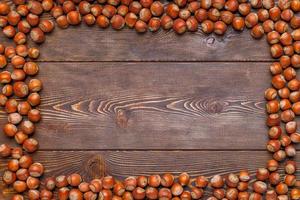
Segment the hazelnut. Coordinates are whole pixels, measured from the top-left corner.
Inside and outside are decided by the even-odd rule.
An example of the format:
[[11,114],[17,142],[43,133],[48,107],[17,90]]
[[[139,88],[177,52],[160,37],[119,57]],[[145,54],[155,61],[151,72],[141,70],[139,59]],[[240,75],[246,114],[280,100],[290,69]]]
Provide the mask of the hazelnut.
[[[155,32],[159,30],[161,25],[161,22],[159,18],[153,17],[155,18],[151,18],[148,24],[149,29],[151,32]],[[188,24],[187,25],[188,27]]]
[[[127,177],[124,181],[124,185],[126,190],[129,191],[133,191],[137,186],[137,181],[135,177],[129,176],[131,177]],[[146,181],[147,183],[147,180]]]
[[36,200],[40,199],[40,192],[37,190],[28,190],[28,198],[31,200]]
[[260,25],[256,25],[252,28],[251,32],[251,36],[256,39],[258,39],[262,38],[264,34],[264,30],[262,26]]
[[105,189],[112,189],[115,183],[115,181],[113,177],[111,176],[108,176],[104,177],[102,181],[103,187]]
[[11,123],[8,123],[4,125],[3,130],[4,134],[9,137],[14,137],[18,130],[16,126],[15,125]]
[[7,185],[13,184],[16,180],[16,174],[14,172],[7,170],[5,171],[4,172],[2,178],[3,182]]
[[20,167],[28,169],[31,165],[33,162],[32,156],[31,158],[29,155],[24,155],[19,159],[19,163]]
[[146,195],[146,191],[142,188],[138,187],[134,189],[132,193],[134,199],[144,199]]
[[225,182],[227,186],[233,188],[237,187],[238,183],[239,183],[239,179],[238,176],[232,173],[231,173],[226,177]]
[[282,99],[280,102],[280,106],[281,110],[284,110],[282,111],[287,110],[292,108],[291,102],[287,99]]
[[9,160],[7,163],[7,166],[8,170],[13,171],[11,172],[16,172],[19,168],[19,161],[16,159],[11,159],[13,160]]
[[40,104],[41,102],[40,95],[37,93],[31,93],[27,98],[28,103],[32,106],[36,106]]
[[51,10],[51,14],[54,18],[58,18],[60,16],[64,14],[64,12],[61,6],[54,6]]
[[279,140],[269,140],[267,144],[267,150],[270,152],[275,152],[279,150],[280,150],[281,144]]
[[213,32],[214,30],[214,24],[213,22],[209,20],[206,20],[201,23],[202,31],[207,34],[209,34]]
[[72,175],[68,176],[67,180],[70,186],[71,185],[73,187],[77,187],[82,181],[82,179],[80,175],[78,174],[70,174]]
[[168,30],[172,28],[173,26],[173,20],[170,16],[166,15],[164,15],[161,19],[161,25],[164,30]]
[[264,92],[266,100],[270,100],[268,101],[273,100],[277,97],[277,91],[276,90],[272,88],[268,88],[265,92],[265,94]]
[[174,176],[172,174],[168,173],[164,174],[161,178],[161,185],[164,187],[171,187],[173,185],[174,181]]
[[276,186],[275,190],[276,189],[277,194],[282,195],[287,194],[288,190],[288,186],[284,183],[280,183]]
[[174,19],[176,19],[178,17],[180,9],[179,8],[176,4],[171,3],[167,5],[166,10],[167,11],[165,11],[167,15]]
[[280,135],[281,137],[282,131],[282,130],[280,126],[274,126],[270,128],[268,132],[269,138],[272,139],[279,139]]
[[140,20],[139,20],[135,23],[135,27],[134,25],[136,31],[139,33],[143,33],[147,31],[147,27],[148,28],[146,23],[144,21]]
[[8,38],[13,38],[15,36],[16,32],[15,28],[13,26],[9,25],[5,27],[4,27],[2,31],[4,35]]
[[178,183],[182,185],[183,186],[185,186],[189,184],[190,180],[190,178],[188,174],[184,172],[185,173],[181,173],[178,178]]
[[68,181],[66,176],[62,175],[58,176],[56,178],[56,187],[61,188],[63,188],[67,186],[68,185]]
[[31,153],[35,152],[38,148],[39,143],[38,142],[38,141],[32,138],[30,138],[26,139],[23,143],[23,148],[26,152]]
[[300,134],[298,133],[292,133],[290,136],[292,142],[295,143],[299,143],[300,141]]
[[266,105],[266,109],[269,114],[276,113],[279,111],[280,107],[278,100],[270,100],[272,101],[268,101]]
[[63,187],[59,189],[58,192],[58,198],[61,200],[67,200],[69,196],[70,189],[66,187]]
[[245,22],[243,18],[241,17],[234,17],[232,20],[232,26],[236,31],[240,31],[244,30],[245,24]]
[[74,5],[73,1],[67,0],[63,2],[62,8],[65,14],[70,13],[68,12],[75,11],[76,10],[75,3]]
[[158,190],[155,188],[151,187],[147,187],[145,193],[146,193],[146,197],[149,199],[158,199]]
[[285,151],[281,150],[278,151],[273,154],[273,158],[277,161],[281,162],[282,161],[286,158],[286,155]]
[[107,28],[109,25],[109,20],[106,16],[102,15],[101,15],[97,17],[96,22],[97,25],[102,28]]
[[300,198],[300,189],[294,188],[293,188],[290,193],[291,197],[292,200],[295,200]]
[[[26,16],[26,20],[29,25],[33,27],[38,25],[39,24],[39,20],[40,20],[39,16],[31,13],[30,13]],[[28,26],[26,24],[22,24],[24,25]],[[27,28],[29,27],[25,27],[23,28]]]
[[56,18],[56,22],[59,28],[64,29],[68,28],[69,27],[69,23],[66,16],[65,15],[61,15],[63,16],[60,16]]
[[70,11],[67,15],[67,22],[71,25],[77,25],[81,23],[81,16],[79,12],[77,11]]
[[229,11],[231,12],[235,12],[237,11],[239,6],[239,2],[236,0],[229,0],[225,2],[225,4],[224,8]]
[[191,195],[192,199],[200,199],[202,197],[204,193],[203,189],[195,187],[192,187],[191,190]]
[[69,199],[72,200],[82,200],[83,199],[83,195],[82,192],[81,192],[77,189],[71,189],[69,192]]
[[129,12],[129,8],[128,7],[124,5],[120,5],[117,9],[117,13],[123,17],[125,17],[128,12]]
[[208,179],[204,176],[198,176],[195,181],[195,186],[199,188],[205,188],[208,184],[209,183]]
[[152,187],[159,187],[159,186],[161,183],[161,177],[158,175],[151,175],[150,177],[149,175],[148,181],[148,185]]
[[22,98],[28,95],[29,93],[29,89],[26,83],[25,83],[21,81],[17,81],[19,82],[15,82],[13,85],[13,91],[16,96]]
[[40,185],[40,180],[37,178],[29,176],[27,180],[26,181],[27,187],[30,189],[37,189]]
[[20,32],[18,32],[17,34],[16,32],[16,36],[15,34],[13,41],[14,39],[14,41],[17,45],[24,44],[25,44],[27,39],[26,40],[26,35],[24,33]]
[[286,82],[286,81],[282,75],[275,75],[274,77],[273,75],[272,81],[272,85],[277,89],[281,89],[285,86]]
[[268,200],[277,199],[277,195],[275,191],[273,190],[268,190],[266,193],[266,200]]
[[47,177],[44,183],[46,189],[50,191],[54,190],[55,188],[55,178],[53,177],[49,177],[48,179]]
[[33,41],[37,43],[43,43],[45,40],[45,36],[43,31],[39,28],[33,28],[30,33],[30,36]]
[[288,24],[286,22],[282,21],[277,21],[274,25],[275,31],[276,31],[282,34],[283,33],[287,31],[288,29]]
[[274,28],[275,25],[273,21],[269,19],[263,22],[263,28],[265,33],[270,33],[268,32],[274,31],[275,27]]
[[10,6],[5,2],[0,2],[0,15],[7,15],[10,11]]
[[44,168],[42,164],[38,163],[33,163],[29,168],[29,172],[30,176],[37,178],[43,175],[44,171]]
[[238,197],[238,190],[235,188],[228,188],[226,192],[226,198],[231,200],[239,198]]
[[212,177],[210,181],[212,187],[215,188],[219,188],[223,187],[224,183],[224,182],[223,178],[219,175],[216,175]]
[[212,194],[214,194],[212,195],[218,199],[222,199],[225,198],[225,190],[223,189],[214,189]]
[[21,193],[25,191],[26,191],[27,187],[26,183],[24,181],[20,181],[18,180],[13,183],[13,188],[17,193]]
[[225,34],[225,33],[227,29],[227,25],[222,21],[217,21],[216,23],[215,21],[214,28],[214,33],[218,35],[222,35]]
[[150,9],[150,10],[153,16],[159,17],[160,16],[163,14],[164,10],[163,4],[159,1],[155,1],[151,4]]
[[17,69],[22,68],[23,68],[23,67],[26,62],[25,58],[21,56],[17,55],[16,55],[12,57],[11,62],[12,66]]
[[271,56],[274,58],[278,58],[282,56],[283,54],[283,49],[281,45],[279,44],[275,44],[271,46],[270,50],[271,52]]
[[182,194],[183,190],[183,189],[182,185],[178,183],[174,183],[171,188],[171,192],[173,196],[180,196]]
[[159,190],[159,194],[158,195],[160,199],[165,199],[163,198],[170,199],[171,199],[172,195],[171,190],[167,188],[162,188]]

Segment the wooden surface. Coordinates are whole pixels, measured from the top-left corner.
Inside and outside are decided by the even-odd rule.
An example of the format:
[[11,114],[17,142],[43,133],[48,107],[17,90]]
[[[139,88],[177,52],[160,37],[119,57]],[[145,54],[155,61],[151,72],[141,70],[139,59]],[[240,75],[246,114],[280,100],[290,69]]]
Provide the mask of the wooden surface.
[[[267,129],[264,124],[265,117],[263,91],[270,86],[270,76],[267,66],[272,62],[265,39],[258,41],[251,39],[248,31],[241,34],[230,30],[223,38],[213,35],[207,36],[201,33],[188,33],[180,37],[171,32],[161,31],[157,33],[138,34],[131,30],[116,31],[90,28],[83,26],[64,30],[56,29],[41,47],[42,54],[39,61],[41,71],[38,76],[44,83],[42,110],[43,120],[39,125],[35,136],[40,140],[41,151],[34,155],[36,160],[45,164],[47,176],[80,172],[88,179],[108,174],[121,178],[131,175],[171,172],[177,173],[187,170],[192,176],[222,174],[247,169],[253,174],[258,167],[263,167],[271,155],[265,151],[266,133]],[[11,191],[1,185],[0,199],[10,196]],[[1,111],[0,126],[5,123],[6,115]],[[0,143],[7,142],[14,144],[1,134]],[[1,172],[5,167],[5,160],[0,160]],[[299,155],[296,160],[300,162]]]

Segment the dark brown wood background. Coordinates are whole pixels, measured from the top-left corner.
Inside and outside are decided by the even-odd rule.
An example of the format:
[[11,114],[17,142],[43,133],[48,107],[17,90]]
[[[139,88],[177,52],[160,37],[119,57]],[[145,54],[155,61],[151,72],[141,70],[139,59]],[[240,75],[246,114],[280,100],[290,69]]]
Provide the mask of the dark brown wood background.
[[[47,37],[47,41],[41,46],[42,55],[39,59],[40,71],[39,77],[44,83],[44,89],[42,93],[42,106],[43,120],[38,126],[35,136],[40,142],[40,151],[34,155],[35,160],[44,164],[46,168],[46,176],[51,176],[78,172],[88,179],[108,174],[121,178],[131,175],[151,174],[169,172],[177,174],[184,171],[189,172],[192,176],[222,174],[249,169],[253,175],[258,167],[263,167],[271,155],[265,151],[266,133],[263,91],[270,85],[269,65],[272,61],[265,39],[258,41],[252,39],[247,31],[240,33],[229,30],[224,37],[208,36],[200,32],[179,36],[170,31],[162,31],[140,35],[131,30],[113,31],[112,29],[102,30],[96,27],[90,28],[83,25],[65,30],[57,29]],[[0,198],[7,198],[12,191],[2,185]],[[6,121],[6,115],[1,111],[0,128]],[[1,134],[0,143],[12,142]],[[6,160],[0,160],[2,173],[5,168]],[[7,42],[2,35],[0,40]]]

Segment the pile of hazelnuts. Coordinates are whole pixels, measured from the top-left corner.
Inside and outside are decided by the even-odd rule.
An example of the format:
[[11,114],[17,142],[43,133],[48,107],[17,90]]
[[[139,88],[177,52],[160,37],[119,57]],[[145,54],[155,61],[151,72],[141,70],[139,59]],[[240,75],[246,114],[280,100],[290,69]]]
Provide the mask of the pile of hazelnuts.
[[[168,199],[200,199],[207,196],[207,200],[279,200],[300,199],[300,182],[295,175],[297,168],[294,158],[296,154],[295,144],[300,142],[300,135],[297,131],[297,124],[294,118],[300,114],[300,82],[296,76],[296,71],[300,66],[300,17],[296,15],[300,10],[300,0],[232,0],[177,0],[164,4],[160,1],[146,0],[41,0],[12,0],[12,5],[0,1],[0,26],[4,35],[14,41],[15,45],[9,46],[0,45],[0,66],[3,70],[0,74],[0,82],[2,86],[0,97],[0,104],[8,115],[8,121],[3,128],[5,136],[13,138],[21,147],[12,147],[7,144],[0,145],[0,156],[8,159],[7,167],[2,176],[3,182],[14,189],[17,194],[13,195],[12,200],[22,200],[26,197],[30,200],[51,200],[55,199],[64,200],[97,200]],[[63,175],[41,179],[45,170],[42,164],[34,161],[31,155],[39,149],[38,141],[32,137],[35,131],[35,124],[41,120],[41,114],[37,107],[41,102],[39,93],[42,89],[42,82],[32,77],[39,72],[39,66],[35,61],[40,55],[39,49],[35,47],[29,48],[27,41],[29,37],[35,43],[43,43],[46,39],[45,34],[52,32],[56,25],[62,29],[81,24],[82,20],[88,26],[96,25],[103,29],[111,26],[114,30],[119,30],[125,27],[133,28],[140,33],[148,31],[154,32],[160,29],[168,30],[172,29],[178,34],[200,30],[205,33],[225,34],[230,25],[235,31],[241,31],[246,28],[251,29],[251,36],[256,39],[262,38],[265,34],[270,47],[271,56],[277,60],[270,67],[272,78],[272,86],[265,91],[267,118],[266,123],[269,128],[267,150],[273,154],[272,159],[266,162],[266,166],[257,170],[255,177],[251,177],[248,171],[243,170],[238,174],[216,175],[210,178],[202,176],[194,178],[185,173],[175,176],[171,174],[129,177],[122,181],[118,180],[111,176],[94,179],[86,183],[79,174]],[[283,163],[284,174],[279,172],[280,163]],[[44,13],[50,13],[51,19],[42,17]]]

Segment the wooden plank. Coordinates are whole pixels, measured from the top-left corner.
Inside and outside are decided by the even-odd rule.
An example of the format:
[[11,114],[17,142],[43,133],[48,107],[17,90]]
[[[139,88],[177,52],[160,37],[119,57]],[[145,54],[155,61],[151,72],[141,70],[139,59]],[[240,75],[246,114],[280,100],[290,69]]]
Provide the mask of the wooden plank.
[[[266,135],[263,92],[269,85],[270,77],[267,67],[269,63],[137,63],[40,63],[41,72],[39,78],[44,81],[45,88],[42,93],[43,101],[42,105],[43,119],[38,126],[36,136],[40,141],[42,149],[132,149],[265,149]],[[1,135],[1,140],[5,141]],[[3,124],[5,120],[1,120]]]
[[[41,53],[40,61],[259,61],[268,61],[272,60],[269,54],[269,49],[265,39],[257,41],[251,38],[249,31],[241,33],[236,32],[230,29],[225,36],[205,35],[200,31],[196,33],[187,33],[182,36],[178,36],[172,31],[167,32],[163,30],[156,33],[137,34],[134,30],[126,29],[119,31],[115,31],[111,29],[103,30],[97,27],[87,27],[81,24],[81,27],[71,27],[65,30],[57,28],[47,38],[46,42],[41,45]],[[0,37],[0,41],[3,41],[3,36],[1,32]]]
[[[105,175],[112,175],[118,178],[123,178],[132,175],[139,175],[160,174],[170,172],[177,175],[181,172],[187,172],[192,176],[204,175],[210,177],[216,174],[238,173],[241,169],[248,169],[253,177],[258,167],[264,167],[266,162],[271,157],[267,152],[255,151],[240,151],[236,152],[228,151],[117,151],[78,151],[74,152],[70,151],[55,151],[45,152],[41,151],[33,155],[35,160],[44,164],[46,168],[45,177],[61,175],[63,174],[67,175],[71,173],[78,173],[82,174],[85,180],[90,180],[93,178]],[[4,185],[0,177],[0,186],[3,190],[2,194],[4,199],[8,199],[12,191]],[[6,161],[0,158],[0,175],[4,171]],[[300,158],[298,154],[296,160],[300,165]],[[299,171],[296,177],[300,177]],[[280,172],[283,172],[281,167]]]

